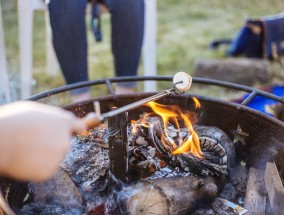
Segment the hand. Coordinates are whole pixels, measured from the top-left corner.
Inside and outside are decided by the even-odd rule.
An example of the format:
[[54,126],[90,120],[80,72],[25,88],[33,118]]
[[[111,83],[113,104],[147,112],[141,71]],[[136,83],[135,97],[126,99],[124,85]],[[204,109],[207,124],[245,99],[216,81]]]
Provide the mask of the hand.
[[60,162],[69,149],[72,132],[77,132],[85,130],[86,128],[85,124],[73,114],[58,107],[50,106],[34,102],[23,101],[17,102],[0,107],[0,173],[17,179],[24,180],[40,181],[48,178],[55,172]]

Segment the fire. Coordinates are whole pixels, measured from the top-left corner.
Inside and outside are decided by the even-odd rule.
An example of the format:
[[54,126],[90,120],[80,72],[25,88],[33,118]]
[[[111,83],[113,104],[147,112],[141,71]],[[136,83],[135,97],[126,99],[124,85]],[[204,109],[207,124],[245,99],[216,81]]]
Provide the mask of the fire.
[[138,126],[150,127],[149,126],[147,122],[147,117],[151,115],[151,113],[147,113],[149,114],[145,114],[140,120],[133,120],[132,119],[131,124],[134,125],[132,129],[132,133],[136,134],[138,129]]
[[195,103],[196,109],[198,109],[202,106],[201,105],[198,99],[194,97],[193,96],[193,100]]
[[[200,145],[198,136],[194,130],[191,122],[187,114],[182,113],[181,109],[176,105],[165,105],[159,104],[155,102],[150,102],[145,105],[150,107],[153,111],[161,117],[163,121],[163,127],[164,131],[161,137],[161,139],[166,149],[170,151],[173,155],[177,155],[182,153],[186,153],[190,152],[197,157],[201,158],[202,152],[200,148]],[[167,131],[167,126],[170,121],[179,131],[182,124],[187,130],[189,135],[183,140],[179,132],[178,141],[174,141],[169,135]],[[195,98],[193,98],[196,108],[200,108],[200,102]],[[142,121],[144,121],[145,117],[144,118]]]

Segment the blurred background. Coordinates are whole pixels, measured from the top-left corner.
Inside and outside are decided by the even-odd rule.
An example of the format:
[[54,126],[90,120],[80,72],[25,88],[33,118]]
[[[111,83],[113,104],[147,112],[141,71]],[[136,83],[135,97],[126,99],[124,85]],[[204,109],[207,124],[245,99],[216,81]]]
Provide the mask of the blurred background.
[[[208,49],[208,46],[213,40],[225,38],[233,38],[237,32],[244,23],[245,18],[250,17],[259,17],[278,13],[284,11],[284,2],[281,0],[225,0],[157,0],[157,65],[158,75],[172,75],[178,71],[184,71],[192,74],[196,61],[203,59],[221,59],[226,57],[225,54],[227,46],[223,46],[218,49],[213,51]],[[33,85],[33,94],[35,94],[64,85],[64,80],[60,72],[55,77],[49,75],[45,72],[46,68],[46,45],[45,40],[46,36],[45,19],[44,12],[37,10],[34,14],[33,47],[33,80],[31,84]],[[113,70],[112,57],[110,49],[110,15],[106,13],[102,15],[103,42],[97,43],[91,32],[89,23],[90,16],[86,16],[87,22],[89,51],[88,49],[89,75],[91,80],[113,77]],[[12,86],[17,91],[19,79],[19,56],[18,33],[17,0],[0,0],[1,3],[5,36],[5,41],[8,66]],[[266,84],[283,83],[283,68],[277,63],[272,63],[272,75]],[[98,91],[94,90],[92,95],[99,96]],[[142,66],[140,66],[139,74],[143,76]],[[162,89],[165,87],[161,84],[157,89]],[[138,91],[144,90],[139,84]],[[205,90],[205,93],[212,92],[212,90]],[[103,94],[108,92],[100,92]]]

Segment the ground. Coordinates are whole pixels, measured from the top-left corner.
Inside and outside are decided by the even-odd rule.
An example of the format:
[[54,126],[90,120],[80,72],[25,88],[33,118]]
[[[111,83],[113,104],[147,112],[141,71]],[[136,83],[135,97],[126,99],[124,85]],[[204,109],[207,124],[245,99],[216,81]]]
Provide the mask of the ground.
[[[281,0],[252,0],[248,1],[244,0],[229,0],[225,1],[221,0],[189,0],[185,1],[179,0],[157,0],[158,12],[158,36],[157,40],[158,48],[157,53],[158,75],[172,75],[176,72],[182,70],[192,74],[194,62],[199,59],[206,59],[223,58],[226,48],[224,47],[217,51],[212,52],[208,49],[208,45],[213,39],[228,38],[232,38],[243,24],[246,17],[256,17],[278,13],[283,10],[284,2]],[[34,30],[33,34],[34,45],[33,49],[34,69],[33,94],[37,93],[60,86],[64,85],[64,81],[61,73],[56,77],[49,76],[45,72],[45,21],[43,12],[36,12],[34,19]],[[113,73],[112,58],[110,50],[110,36],[109,15],[105,14],[103,17],[103,30],[104,38],[102,43],[96,43],[89,28],[89,16],[87,16],[87,20],[89,47],[89,73],[92,80],[113,77]],[[19,53],[17,33],[17,0],[0,0],[2,6],[9,71],[16,90],[19,80],[18,76],[19,68]],[[275,72],[271,82],[276,80],[281,83],[283,69],[277,64],[273,66]],[[214,90],[203,90],[199,93],[204,93],[217,92]],[[159,89],[164,89],[169,86],[159,85]],[[95,96],[99,95],[98,91],[92,90]],[[139,74],[143,75],[142,68],[140,65]],[[106,88],[101,92],[106,94]],[[140,85],[138,90],[143,89]]]

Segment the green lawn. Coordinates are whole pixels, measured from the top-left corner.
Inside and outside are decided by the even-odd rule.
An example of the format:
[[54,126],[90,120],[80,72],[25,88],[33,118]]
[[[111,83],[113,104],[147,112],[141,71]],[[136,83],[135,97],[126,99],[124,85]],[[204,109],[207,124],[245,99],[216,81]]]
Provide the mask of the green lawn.
[[[255,17],[273,14],[280,12],[284,7],[284,2],[281,0],[225,0],[158,0],[158,37],[157,41],[158,47],[157,55],[158,71],[158,75],[172,75],[176,72],[181,70],[186,71],[190,74],[192,73],[194,62],[199,59],[205,59],[220,58],[224,57],[224,49],[214,52],[208,50],[208,45],[212,40],[220,38],[231,38],[242,25],[245,17]],[[54,77],[48,76],[45,72],[45,25],[44,12],[36,12],[34,20],[34,46],[33,50],[34,66],[34,94],[60,86],[64,84],[62,76]],[[110,50],[110,35],[109,16],[104,14],[103,21],[103,27],[104,39],[102,43],[96,43],[89,29],[88,31],[89,49],[89,73],[92,80],[111,77],[113,76],[112,56]],[[17,17],[16,8],[17,10],[16,0],[0,0],[2,6],[7,50],[7,57],[11,74],[13,74],[13,79],[17,80],[19,68]],[[141,67],[139,73],[142,76],[142,71]],[[284,69],[278,68],[281,73]],[[93,95],[98,95],[95,91]],[[160,88],[165,87],[161,84]]]

